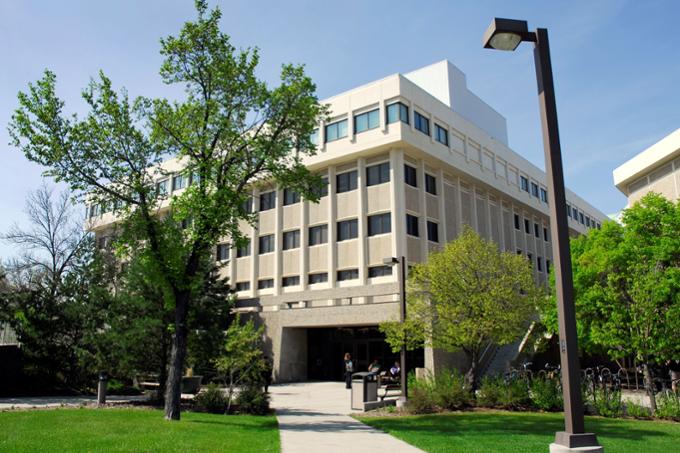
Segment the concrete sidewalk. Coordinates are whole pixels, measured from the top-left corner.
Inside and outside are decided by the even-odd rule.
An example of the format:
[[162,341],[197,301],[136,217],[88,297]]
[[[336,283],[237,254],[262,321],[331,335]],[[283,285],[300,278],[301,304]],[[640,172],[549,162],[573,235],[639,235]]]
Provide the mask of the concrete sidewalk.
[[[96,404],[97,399],[96,396],[51,396],[49,397],[14,397],[0,398],[0,410],[38,408],[50,408],[66,406],[69,407],[74,407],[91,404]],[[126,396],[111,396],[107,396],[107,402],[122,404],[137,401],[144,401],[148,400],[148,396],[144,395]]]
[[347,415],[353,412],[350,408],[350,390],[345,389],[343,382],[314,382],[310,383],[283,384],[270,387],[272,406],[276,411],[279,424],[282,453],[350,452],[355,453],[397,452],[412,453],[423,451],[385,433],[359,422]]

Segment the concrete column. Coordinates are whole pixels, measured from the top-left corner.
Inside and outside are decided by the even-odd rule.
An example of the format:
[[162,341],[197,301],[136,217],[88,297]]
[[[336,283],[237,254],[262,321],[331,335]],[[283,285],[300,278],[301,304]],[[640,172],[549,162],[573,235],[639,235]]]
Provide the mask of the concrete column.
[[457,202],[457,208],[458,214],[457,212],[458,224],[459,224],[457,230],[459,236],[462,232],[464,227],[462,207],[462,186],[460,177],[457,177],[456,179],[458,199]]
[[[258,221],[251,229],[250,235],[251,267],[250,289],[251,297],[256,294],[258,281],[259,271],[259,231],[258,227],[259,223],[259,213],[258,215]],[[259,189],[255,188],[253,191],[253,209],[257,209],[258,213],[260,210]]]
[[368,256],[367,251],[368,247],[367,240],[368,235],[367,228],[367,200],[366,177],[366,171],[365,158],[359,158],[357,162],[358,216],[358,239],[357,244],[358,248],[357,252],[358,258],[358,271],[360,284],[365,285],[367,277]]
[[419,220],[419,230],[421,250],[422,262],[426,262],[429,252],[427,233],[427,194],[425,188],[425,167],[423,159],[418,159],[418,178],[420,182],[419,191],[420,207],[421,205]]
[[300,288],[302,291],[307,290],[308,286],[309,259],[308,250],[309,212],[309,206],[310,202],[303,199],[300,211],[301,212],[300,227],[300,246],[299,250],[300,276]]
[[282,290],[283,257],[282,250],[283,210],[283,188],[276,188],[275,227],[274,237],[275,243],[274,284],[274,294],[277,295],[281,294]]
[[336,270],[337,266],[337,261],[336,256],[337,252],[336,241],[336,223],[337,211],[336,206],[337,202],[336,185],[336,178],[335,167],[331,166],[329,169],[329,201],[328,205],[329,209],[328,218],[328,241],[327,245],[328,249],[328,279],[329,287],[334,288],[336,285],[336,280],[337,274]]
[[[395,149],[391,149],[389,154],[390,160],[390,182],[391,186],[390,197],[391,219],[391,227],[392,257],[398,257],[406,255],[405,207],[404,184],[404,156],[402,150]],[[393,275],[398,275],[395,271]]]
[[447,220],[446,213],[445,192],[444,177],[444,173],[442,168],[440,168],[437,174],[437,189],[438,193],[439,215],[440,217],[438,227],[438,232],[441,246],[443,246],[447,243],[446,232],[446,226]]

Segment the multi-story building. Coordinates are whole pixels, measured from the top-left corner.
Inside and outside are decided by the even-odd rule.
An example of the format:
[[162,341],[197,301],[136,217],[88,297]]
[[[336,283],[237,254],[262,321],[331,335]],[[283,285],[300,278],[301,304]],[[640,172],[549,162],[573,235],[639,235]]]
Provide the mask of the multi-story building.
[[673,132],[620,166],[613,171],[614,184],[628,199],[628,208],[649,192],[657,192],[671,200],[680,200],[680,128]]
[[[318,153],[306,159],[309,169],[323,176],[329,182],[318,203],[308,202],[289,189],[263,185],[252,189],[253,208],[259,213],[257,225],[242,224],[243,233],[250,238],[249,246],[234,248],[227,239],[216,247],[216,258],[238,294],[237,310],[250,313],[265,325],[267,348],[273,360],[276,381],[335,378],[341,375],[342,354],[350,351],[362,369],[376,356],[384,362],[394,357],[377,328],[380,322],[399,318],[398,274],[382,263],[385,258],[405,256],[410,264],[426,261],[428,254],[456,238],[466,224],[504,249],[524,255],[531,261],[537,280],[546,281],[552,259],[546,174],[508,147],[506,119],[467,89],[465,75],[446,60],[410,73],[395,74],[322,101],[330,106],[333,118],[317,130]],[[575,235],[599,226],[605,215],[572,192],[567,191],[570,233]],[[450,355],[427,349],[413,354],[409,363],[434,368],[450,362]],[[184,187],[184,180],[162,180],[168,191]],[[175,161],[168,161],[164,168],[181,176],[182,167]],[[105,216],[97,228],[104,232],[111,219]]]

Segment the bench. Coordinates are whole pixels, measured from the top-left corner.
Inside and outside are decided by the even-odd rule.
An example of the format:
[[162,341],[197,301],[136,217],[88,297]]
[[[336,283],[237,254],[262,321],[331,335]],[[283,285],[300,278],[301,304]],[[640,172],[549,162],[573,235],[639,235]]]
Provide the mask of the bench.
[[[378,381],[379,395],[380,401],[384,401],[387,396],[397,396],[401,395],[401,384],[399,379],[387,376],[387,372],[384,371],[379,374]],[[395,394],[389,395],[389,391],[396,391],[399,393]],[[382,391],[382,394],[379,392]]]

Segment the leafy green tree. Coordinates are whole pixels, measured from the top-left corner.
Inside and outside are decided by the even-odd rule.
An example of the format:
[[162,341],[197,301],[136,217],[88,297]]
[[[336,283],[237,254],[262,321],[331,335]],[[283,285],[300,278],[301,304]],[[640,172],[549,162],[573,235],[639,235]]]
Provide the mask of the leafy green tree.
[[477,386],[480,355],[488,343],[503,345],[516,340],[526,331],[529,319],[542,296],[542,289],[536,285],[530,266],[525,258],[512,253],[500,251],[495,243],[482,238],[471,229],[467,228],[457,239],[447,244],[442,251],[430,254],[427,262],[415,265],[410,272],[407,290],[407,318],[404,323],[394,322],[383,323],[380,327],[395,352],[405,342],[409,349],[425,345],[451,352],[464,351],[469,366],[465,373],[467,385],[473,390]]
[[[576,309],[580,345],[587,351],[605,351],[615,360],[633,356],[643,367],[647,391],[655,408],[652,364],[680,357],[680,238],[680,202],[672,203],[658,194],[650,193],[622,213],[622,223],[605,222],[600,230],[594,230],[571,241],[571,247]],[[548,304],[541,309],[543,321],[551,332],[557,333],[555,304]]]
[[[165,58],[159,73],[164,83],[184,87],[185,98],[177,101],[141,98],[130,101],[125,91],[118,93],[113,90],[111,81],[102,73],[82,92],[90,112],[82,119],[64,113],[64,103],[55,94],[56,76],[50,72],[19,95],[19,107],[13,115],[9,130],[12,141],[29,159],[46,167],[45,174],[65,183],[89,202],[115,208],[120,227],[120,257],[140,255],[148,262],[148,275],[173,311],[171,356],[165,402],[165,419],[175,420],[180,418],[180,385],[186,357],[189,309],[202,290],[212,249],[220,237],[227,236],[236,244],[243,240],[239,228],[239,220],[255,221],[255,216],[243,208],[248,196],[245,189],[263,181],[272,181],[293,189],[314,202],[321,178],[312,176],[301,161],[317,150],[310,137],[327,110],[318,103],[314,85],[301,66],[283,65],[279,86],[271,88],[255,76],[259,56],[258,49],[237,50],[219,29],[220,9],[209,10],[205,0],[197,0],[198,19],[185,24],[178,35],[161,39],[161,55]],[[160,207],[169,197],[155,182],[166,173],[157,165],[168,154],[179,159],[194,182],[180,194],[170,197],[168,215],[158,216]]]

